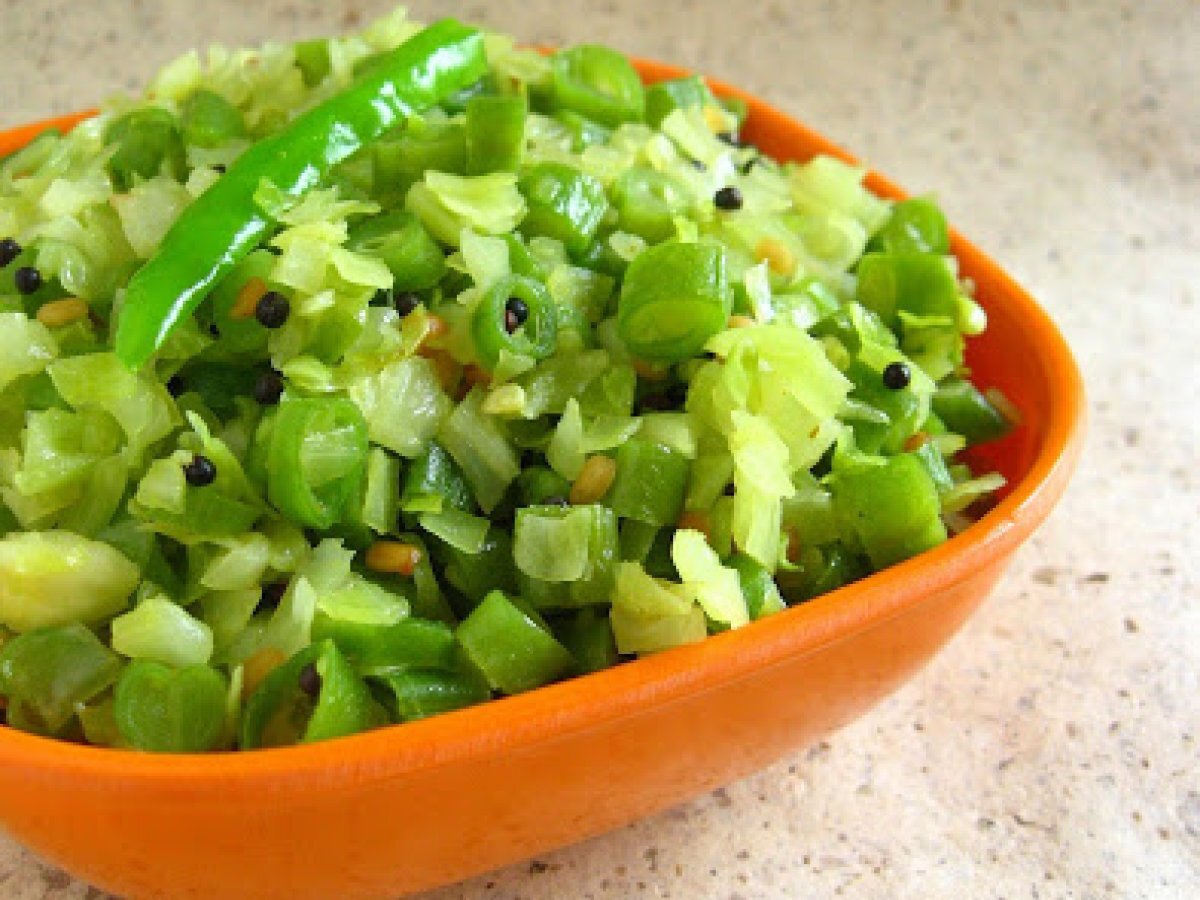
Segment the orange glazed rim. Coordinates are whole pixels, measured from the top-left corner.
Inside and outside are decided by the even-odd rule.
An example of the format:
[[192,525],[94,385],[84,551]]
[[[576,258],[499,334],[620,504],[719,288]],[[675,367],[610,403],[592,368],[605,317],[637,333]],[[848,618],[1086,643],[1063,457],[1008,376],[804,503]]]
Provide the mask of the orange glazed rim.
[[[977,248],[952,229],[952,247],[967,273],[989,283],[1024,329],[1023,359],[1040,361],[1046,381],[1041,440],[1029,468],[999,503],[964,531],[925,553],[810,601],[735,630],[591,674],[439,716],[320,743],[283,748],[201,754],[159,754],[85,746],[0,727],[0,765],[25,768],[31,776],[71,773],[104,781],[114,779],[204,788],[233,781],[305,781],[311,788],[326,778],[342,780],[352,773],[367,782],[519,749],[553,736],[584,731],[732,681],[789,658],[807,655],[895,617],[995,560],[1011,555],[1047,516],[1065,489],[1082,447],[1084,398],[1080,372],[1062,336],[1035,300]],[[749,130],[757,143],[797,144],[853,162],[854,157],[776,108],[740,90],[713,79],[706,79],[717,93],[746,100],[750,108]],[[85,111],[0,132],[0,154],[19,148],[48,128],[68,129],[94,112]],[[636,65],[647,83],[688,74],[688,69],[637,59]],[[905,192],[873,171],[866,182],[878,194],[901,199]]]

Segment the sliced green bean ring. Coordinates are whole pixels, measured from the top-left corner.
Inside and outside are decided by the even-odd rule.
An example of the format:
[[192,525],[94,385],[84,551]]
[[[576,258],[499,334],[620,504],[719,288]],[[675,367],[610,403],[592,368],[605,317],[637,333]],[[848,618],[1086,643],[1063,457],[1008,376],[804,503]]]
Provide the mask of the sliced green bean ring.
[[690,202],[686,187],[672,176],[641,165],[627,170],[613,187],[615,205],[619,213],[621,227],[653,243],[668,240],[675,232],[674,217],[684,215],[689,211]]
[[337,522],[348,504],[357,498],[361,487],[368,450],[367,426],[356,406],[349,399],[287,399],[280,405],[273,427],[267,458],[268,495],[272,503],[289,518],[312,528],[328,528]]
[[581,45],[556,53],[552,61],[554,101],[556,108],[574,111],[603,125],[614,127],[624,122],[642,120],[645,107],[645,92],[639,75],[626,56],[612,49],[596,45]]
[[[492,369],[496,366],[502,350],[540,360],[549,356],[555,348],[557,332],[557,309],[546,288],[540,283],[528,277],[511,275],[499,279],[487,292],[477,307],[472,324],[472,329],[477,355],[486,368]],[[521,302],[527,310],[527,317],[514,330],[510,331],[509,301],[514,299]]]
[[182,103],[181,116],[183,136],[187,142],[203,147],[216,147],[228,139],[245,135],[245,126],[241,112],[223,96],[211,90],[202,89],[194,92]]

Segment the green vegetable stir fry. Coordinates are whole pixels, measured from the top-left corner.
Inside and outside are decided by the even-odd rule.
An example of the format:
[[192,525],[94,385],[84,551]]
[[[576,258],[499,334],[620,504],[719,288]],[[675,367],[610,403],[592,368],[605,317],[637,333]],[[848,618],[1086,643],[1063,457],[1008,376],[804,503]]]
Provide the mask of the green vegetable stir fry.
[[745,105],[715,97],[699,76],[645,86],[625,56],[595,45],[544,55],[448,20],[423,29],[397,12],[351,37],[184,56],[160,72],[142,99],[115,99],[68,134],[46,133],[0,163],[0,695],[9,727],[96,745],[179,752],[266,748],[327,739],[446,712],[738,628],[934,547],[1003,483],[956,460],[963,447],[1003,435],[1014,415],[1002,398],[975,389],[963,364],[964,339],[983,330],[985,317],[956,273],[942,213],[928,197],[889,203],[863,187],[863,171],[828,157],[781,165],[740,140]]

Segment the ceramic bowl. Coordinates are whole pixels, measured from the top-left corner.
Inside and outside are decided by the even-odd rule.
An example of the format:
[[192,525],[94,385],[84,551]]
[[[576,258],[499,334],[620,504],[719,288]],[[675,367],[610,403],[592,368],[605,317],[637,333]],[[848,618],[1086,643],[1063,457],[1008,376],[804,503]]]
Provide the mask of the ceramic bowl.
[[[321,898],[394,897],[451,882],[616,828],[753,772],[858,716],[909,678],[952,636],[992,588],[1014,554],[1055,505],[1070,475],[1081,445],[1082,391],[1078,370],[1060,334],[1034,300],[985,255],[956,233],[952,246],[990,318],[987,332],[970,344],[968,360],[980,385],[1000,387],[1022,411],[1022,423],[1008,438],[978,450],[974,462],[1001,471],[1010,482],[998,506],[944,545],[869,578],[736,631],[606,671],[428,720],[304,747],[209,756],[159,756],[70,745],[0,727],[0,820],[13,836],[46,859],[106,890],[132,898]],[[817,153],[847,154],[781,112],[731,87],[714,85],[751,105],[745,137],[779,158],[803,159]],[[0,151],[19,146],[47,122],[0,135]],[[638,64],[648,82],[683,74],[673,67],[647,62]],[[868,184],[884,196],[901,197],[900,189],[874,174]]]

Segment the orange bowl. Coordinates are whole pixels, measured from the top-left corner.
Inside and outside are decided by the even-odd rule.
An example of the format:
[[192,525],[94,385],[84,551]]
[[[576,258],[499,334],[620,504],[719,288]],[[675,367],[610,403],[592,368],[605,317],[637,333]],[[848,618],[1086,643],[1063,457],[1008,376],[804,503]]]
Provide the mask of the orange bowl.
[[[759,769],[857,716],[906,680],[950,638],[991,589],[1015,552],[1047,515],[1066,486],[1081,447],[1083,395],[1077,366],[1058,331],[1036,303],[991,260],[955,233],[952,246],[989,316],[989,330],[969,346],[968,360],[980,385],[1000,387],[1023,412],[1020,426],[1003,440],[979,449],[973,461],[1003,473],[1010,483],[999,503],[968,530],[931,551],[849,586],[736,631],[588,676],[428,720],[303,747],[203,756],[161,756],[77,746],[0,728],[0,818],[11,834],[45,858],[100,887],[128,897],[225,898],[391,897],[455,881],[628,823]],[[718,92],[744,98],[751,106],[745,136],[775,157],[794,160],[825,152],[850,160],[848,154],[767,104],[716,82]],[[0,134],[0,153],[20,145],[51,124],[69,128],[78,115]],[[647,82],[685,74],[675,67],[645,61],[638,65]],[[868,184],[882,196],[903,197],[898,187],[872,173]]]

